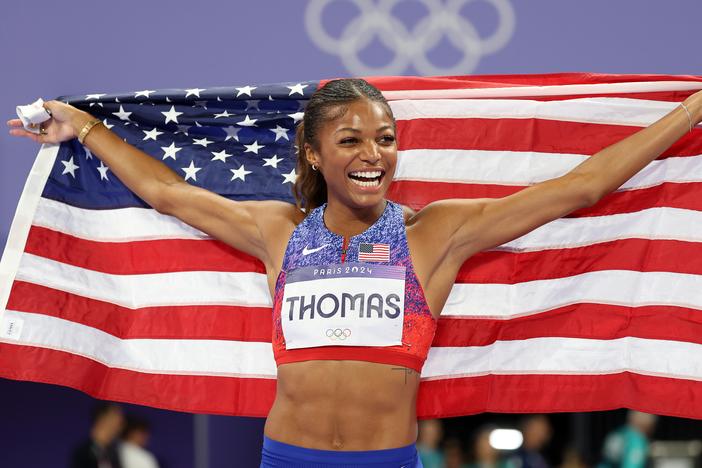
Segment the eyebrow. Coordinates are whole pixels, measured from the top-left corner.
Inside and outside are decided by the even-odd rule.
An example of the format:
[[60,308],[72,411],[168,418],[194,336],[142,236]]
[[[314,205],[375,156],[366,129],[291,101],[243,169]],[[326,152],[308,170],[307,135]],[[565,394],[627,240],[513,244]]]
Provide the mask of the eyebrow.
[[[347,130],[347,131],[351,131],[357,133],[361,133],[361,130],[355,128],[349,127],[345,127],[337,130],[333,133],[336,133]],[[383,131],[387,129],[391,129],[394,128],[390,125],[385,125],[377,129],[378,132]]]

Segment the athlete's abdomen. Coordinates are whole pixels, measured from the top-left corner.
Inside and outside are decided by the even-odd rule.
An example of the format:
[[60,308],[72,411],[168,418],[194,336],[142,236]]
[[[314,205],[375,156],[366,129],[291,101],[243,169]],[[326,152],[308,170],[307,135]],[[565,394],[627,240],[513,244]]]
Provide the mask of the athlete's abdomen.
[[304,447],[329,450],[374,450],[405,446],[416,441],[416,398],[419,376],[415,371],[392,365],[355,361],[324,360],[320,361],[307,361],[280,365],[278,370],[276,399],[266,421],[265,434],[274,440]]

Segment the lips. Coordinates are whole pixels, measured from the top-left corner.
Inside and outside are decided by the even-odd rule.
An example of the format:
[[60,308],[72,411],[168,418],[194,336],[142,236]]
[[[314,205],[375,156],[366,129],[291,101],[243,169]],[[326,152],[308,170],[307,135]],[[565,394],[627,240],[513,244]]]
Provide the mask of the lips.
[[348,176],[353,183],[362,187],[376,187],[380,185],[385,174],[385,171],[381,169],[376,169],[374,170],[353,171],[348,174]]

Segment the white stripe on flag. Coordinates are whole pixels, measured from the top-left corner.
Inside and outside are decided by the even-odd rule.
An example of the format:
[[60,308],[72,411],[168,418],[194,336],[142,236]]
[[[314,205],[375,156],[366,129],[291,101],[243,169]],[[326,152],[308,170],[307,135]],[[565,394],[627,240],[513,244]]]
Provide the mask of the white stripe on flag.
[[549,337],[510,341],[498,341],[489,345],[478,347],[432,347],[422,372],[422,378],[427,379],[495,374],[606,374],[628,371],[648,375],[697,380],[702,380],[702,360],[690,358],[702,355],[702,345],[695,343],[627,337],[609,340]]
[[619,98],[582,98],[562,101],[504,100],[485,100],[487,99],[403,101],[392,102],[391,106],[397,120],[405,120],[435,118],[466,119],[472,118],[491,119],[540,119],[570,122],[639,126],[647,126],[659,119],[680,104],[674,102]]
[[[494,184],[516,186],[526,186],[563,175],[590,157],[586,155],[555,153],[442,149],[414,149],[399,151],[396,170],[393,180],[409,180],[482,184]],[[621,186],[618,190],[644,188],[667,182],[702,182],[702,156],[686,156],[684,157],[670,157],[652,162]]]
[[152,274],[114,275],[90,270],[25,253],[22,259],[16,279],[103,301],[134,309],[143,307],[173,305],[201,305],[210,304],[271,307],[272,303],[265,274],[260,273],[242,272],[189,271]]
[[199,230],[188,225],[173,216],[165,215],[151,208],[139,208],[133,207],[107,210],[78,208],[61,202],[45,198],[41,198],[37,208],[33,224],[87,239],[99,239],[106,242],[127,242],[135,240],[182,239],[211,239],[208,235]]
[[559,307],[583,302],[629,306],[660,305],[669,305],[689,308],[702,309],[702,277],[698,275],[664,272],[644,272],[621,270],[605,270],[589,272],[562,278],[537,280],[512,284],[490,284],[468,283],[454,285],[442,313],[442,317],[454,316],[496,317],[503,318],[516,317],[544,312]]
[[519,252],[584,246],[626,238],[649,239],[664,239],[694,242],[702,242],[702,232],[699,227],[702,223],[702,212],[692,210],[673,208],[650,208],[636,212],[577,218],[558,218],[514,240],[501,245],[493,250],[503,250]]
[[6,343],[22,344],[64,351],[89,358],[111,367],[153,373],[223,375],[227,376],[275,378],[276,371],[271,344],[267,342],[249,342],[225,340],[153,339],[121,339],[97,329],[77,323],[46,315],[6,310],[5,320],[23,320],[22,330],[18,340],[1,340]]

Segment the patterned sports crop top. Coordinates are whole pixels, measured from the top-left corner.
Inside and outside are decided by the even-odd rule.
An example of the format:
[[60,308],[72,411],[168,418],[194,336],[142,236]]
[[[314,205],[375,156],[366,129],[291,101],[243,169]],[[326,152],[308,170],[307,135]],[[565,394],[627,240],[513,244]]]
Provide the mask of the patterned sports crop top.
[[381,217],[363,233],[349,238],[342,237],[329,231],[322,220],[326,204],[313,210],[295,229],[286,248],[282,268],[275,285],[272,342],[276,365],[309,360],[354,360],[399,365],[420,372],[435,334],[437,322],[431,314],[410,257],[401,205],[388,201]]

